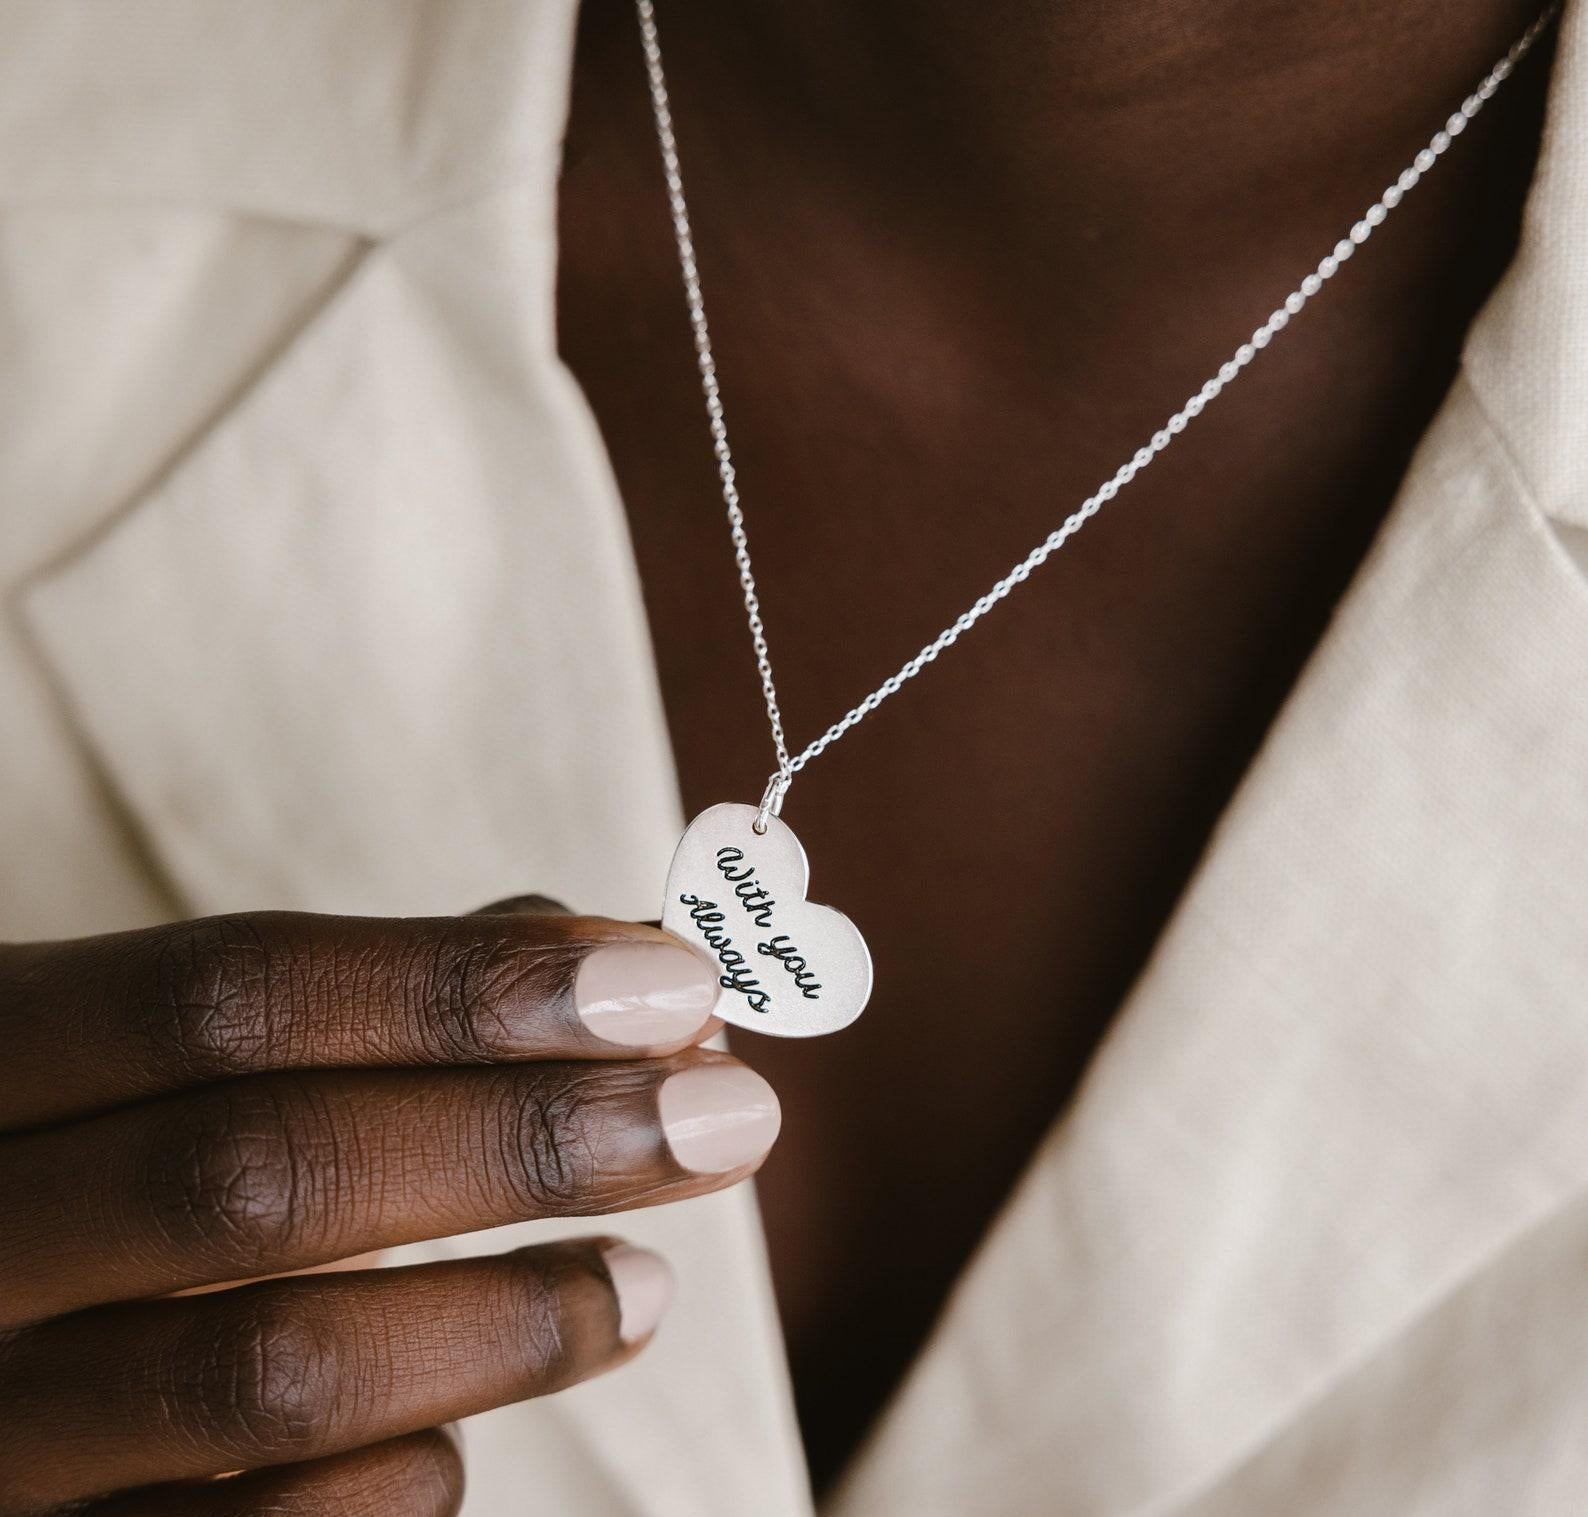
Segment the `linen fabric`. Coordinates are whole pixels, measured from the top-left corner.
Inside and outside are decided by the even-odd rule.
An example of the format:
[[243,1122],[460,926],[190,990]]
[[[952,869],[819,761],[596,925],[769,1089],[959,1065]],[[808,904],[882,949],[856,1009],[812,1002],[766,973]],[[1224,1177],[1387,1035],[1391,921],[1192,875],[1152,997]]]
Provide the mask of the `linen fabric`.
[[[533,888],[612,914],[651,917],[682,820],[625,517],[594,420],[554,348],[555,195],[575,17],[573,0],[119,0],[10,0],[0,11],[0,783],[0,934],[63,937],[248,906],[411,914],[458,911]],[[1361,571],[1256,759],[1078,1096],[1045,1140],[826,1517],[1361,1517],[1552,1517],[1581,1509],[1588,1460],[1588,398],[1588,21],[1576,3],[1564,15],[1544,149],[1518,259],[1470,334],[1462,371]],[[471,1517],[552,1511],[602,1517],[811,1517],[754,1198],[747,1188],[602,1223],[671,1257],[679,1296],[654,1345],[617,1375],[468,1423]],[[401,1252],[431,1259],[573,1230],[532,1224]]]

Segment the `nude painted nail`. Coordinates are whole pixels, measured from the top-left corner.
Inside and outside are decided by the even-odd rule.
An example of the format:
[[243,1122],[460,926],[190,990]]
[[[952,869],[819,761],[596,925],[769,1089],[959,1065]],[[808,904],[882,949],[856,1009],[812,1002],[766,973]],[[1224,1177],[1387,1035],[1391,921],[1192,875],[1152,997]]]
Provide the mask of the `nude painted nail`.
[[624,1344],[632,1344],[649,1336],[655,1329],[671,1301],[675,1289],[672,1269],[659,1254],[622,1242],[605,1247],[601,1254],[619,1304],[619,1334]]
[[721,1174],[758,1160],[772,1147],[782,1123],[779,1101],[768,1082],[742,1064],[718,1063],[696,1066],[676,1072],[662,1084],[658,1097],[661,1121],[671,1152],[680,1165],[697,1173]]
[[574,997],[576,1009],[590,1032],[607,1042],[630,1047],[673,1044],[701,1030],[710,1018],[720,990],[713,967],[688,948],[662,942],[623,942],[606,943],[585,956],[575,976]]

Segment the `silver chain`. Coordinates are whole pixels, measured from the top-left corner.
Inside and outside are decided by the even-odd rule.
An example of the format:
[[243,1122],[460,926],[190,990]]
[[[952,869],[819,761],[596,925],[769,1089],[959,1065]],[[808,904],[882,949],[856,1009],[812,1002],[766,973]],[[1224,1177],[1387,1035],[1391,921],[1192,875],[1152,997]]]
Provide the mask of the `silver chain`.
[[703,298],[652,0],[635,0],[669,204],[710,429],[744,603],[778,763],[762,800],[757,830],[764,830],[767,815],[776,814],[794,775],[897,692],[1033,574],[1177,437],[1273,340],[1372,235],[1466,129],[1559,13],[1559,0],[1544,10],[1395,180],[1271,314],[1135,453],[1002,578],[869,694],[796,755],[790,757],[758,597]]

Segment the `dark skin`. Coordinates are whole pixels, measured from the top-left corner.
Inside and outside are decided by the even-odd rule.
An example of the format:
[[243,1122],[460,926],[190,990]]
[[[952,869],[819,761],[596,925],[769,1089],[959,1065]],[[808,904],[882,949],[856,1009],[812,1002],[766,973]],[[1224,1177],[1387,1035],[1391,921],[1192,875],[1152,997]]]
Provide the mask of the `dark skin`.
[[[462,918],[379,920],[262,912],[70,941],[0,946],[0,1515],[236,1517],[273,1511],[440,1517],[460,1502],[460,1459],[444,1423],[619,1367],[650,1339],[628,1255],[597,1239],[430,1265],[265,1279],[416,1240],[538,1216],[591,1215],[705,1194],[756,1170],[776,1123],[730,1160],[702,1159],[699,1111],[666,1118],[669,1082],[740,1093],[715,1113],[743,1126],[750,1075],[697,1043],[713,1031],[711,966],[651,927],[583,918],[520,900]],[[1517,31],[1528,10],[1496,0],[1459,13],[1411,0],[1393,25],[1360,0],[1321,10],[1204,4],[987,8],[702,3],[669,10],[669,52],[767,612],[795,738],[823,726],[985,587],[1139,442],[1296,280]],[[813,1469],[824,1484],[872,1420],[1033,1145],[1061,1108],[1150,947],[1218,813],[1362,553],[1453,370],[1459,334],[1513,250],[1548,60],[1537,59],[1341,284],[1118,505],[928,675],[800,778],[788,808],[816,863],[816,890],[864,923],[877,957],[879,994],[855,1029],[811,1045],[740,1040],[784,1093],[791,1139],[766,1170],[763,1199]],[[769,764],[700,421],[627,5],[591,0],[581,38],[564,217],[563,343],[602,420],[630,508],[687,800],[755,799]],[[598,959],[629,989],[579,997]],[[671,1019],[634,1030],[632,995]],[[701,993],[679,1029],[680,972]]]
[[[75,941],[0,946],[0,1421],[0,1515],[243,1517],[284,1512],[344,1517],[448,1517],[462,1500],[461,1461],[446,1422],[557,1389],[624,1364],[648,1343],[655,1316],[625,1307],[611,1240],[583,1239],[479,1258],[263,1280],[176,1298],[174,1292],[314,1268],[396,1245],[532,1217],[592,1215],[699,1195],[745,1178],[760,1156],[707,1172],[688,1165],[664,1128],[666,1081],[733,1060],[693,1045],[713,1031],[711,966],[659,931],[511,902],[459,919],[365,919],[278,912],[236,915]],[[632,954],[674,956],[667,980],[676,1005],[679,956],[703,989],[694,1031],[648,1042],[598,1036],[577,1009],[580,966],[615,946],[639,992]]]
[[[1129,0],[1113,5],[702,1],[665,7],[661,27],[722,382],[784,709],[798,748],[929,639],[1116,468],[1313,266],[1537,12],[1533,0],[1275,7],[1252,0]],[[869,937],[878,988],[862,1021],[832,1040],[737,1042],[783,1097],[786,1134],[759,1182],[810,1461],[824,1487],[874,1419],[1042,1134],[1058,1116],[1151,949],[1215,822],[1388,509],[1416,442],[1454,376],[1462,333],[1514,252],[1548,73],[1547,41],[1431,178],[1268,354],[1055,561],[921,678],[797,778],[785,812],[812,857],[814,896],[846,909]],[[687,808],[757,799],[772,762],[705,431],[630,9],[622,0],[589,0],[581,27],[561,211],[560,342],[600,421],[628,506]]]

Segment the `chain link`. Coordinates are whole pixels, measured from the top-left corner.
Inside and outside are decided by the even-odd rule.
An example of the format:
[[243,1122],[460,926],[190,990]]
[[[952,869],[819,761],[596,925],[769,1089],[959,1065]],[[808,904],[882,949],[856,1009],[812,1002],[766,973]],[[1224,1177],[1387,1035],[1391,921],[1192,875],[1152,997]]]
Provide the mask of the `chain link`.
[[751,639],[777,758],[777,773],[786,786],[796,767],[790,760],[753,570],[702,294],[688,209],[684,193],[669,98],[663,70],[654,11],[650,0],[637,0],[643,49],[670,210],[710,430]]
[[652,0],[635,0],[671,215],[710,429],[751,638],[779,765],[766,792],[780,804],[793,776],[918,675],[1038,569],[1180,435],[1313,299],[1445,154],[1559,14],[1560,2],[1550,4],[1484,78],[1392,184],[1373,202],[1349,230],[1219,368],[1142,446],[1021,561],[881,684],[792,758],[788,749],[750,555],[703,298]]

